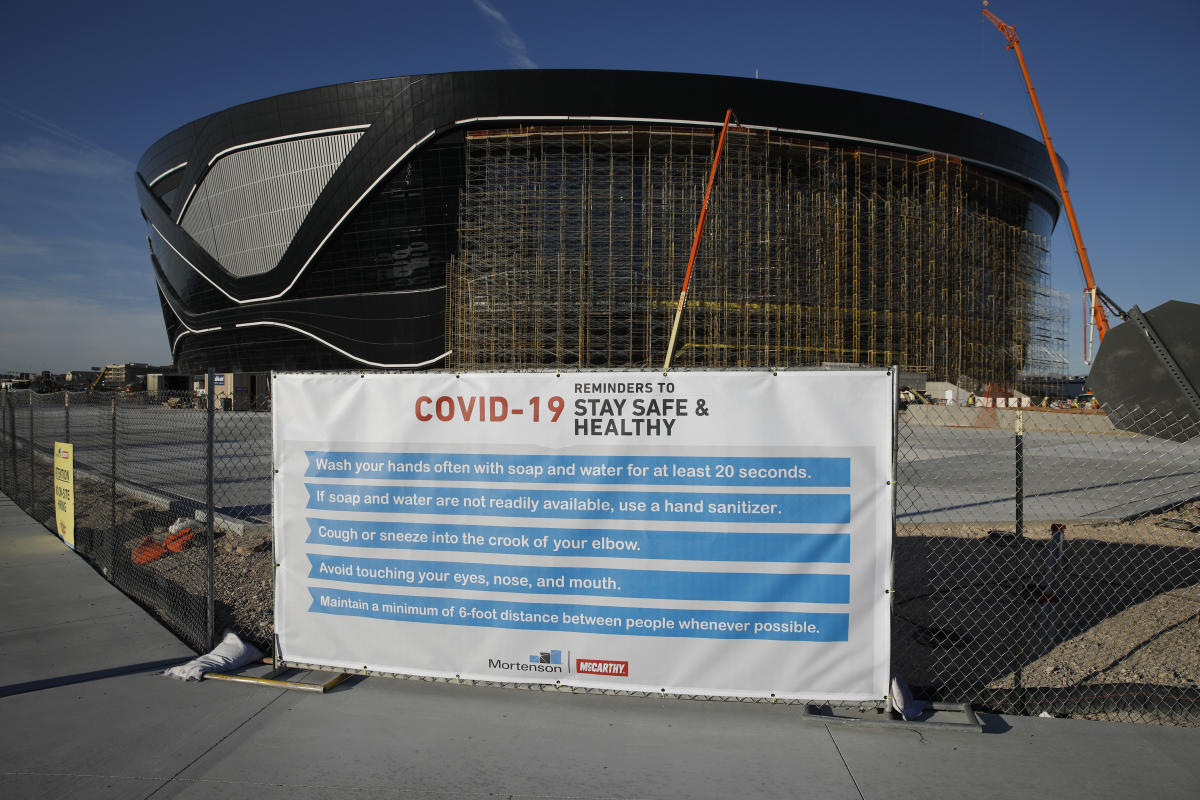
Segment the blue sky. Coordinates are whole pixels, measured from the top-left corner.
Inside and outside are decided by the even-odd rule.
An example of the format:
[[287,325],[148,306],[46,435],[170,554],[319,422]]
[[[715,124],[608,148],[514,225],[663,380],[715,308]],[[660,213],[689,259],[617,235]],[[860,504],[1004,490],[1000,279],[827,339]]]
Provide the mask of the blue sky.
[[[151,143],[183,123],[237,103],[294,90],[353,80],[429,72],[517,67],[646,69],[752,76],[876,93],[975,115],[1039,137],[1015,59],[974,0],[727,2],[444,0],[440,2],[328,2],[85,3],[68,0],[51,4],[8,4],[0,40],[0,334],[0,370],[64,370],[125,360],[168,363],[170,359],[133,186],[133,165]],[[1200,90],[1200,4],[1192,0],[1065,2],[993,0],[991,10],[1017,28],[1056,147],[1072,169],[1069,186],[1098,282],[1119,303],[1148,309],[1170,298],[1200,302],[1200,272],[1194,235],[1200,220]],[[1053,284],[1070,295],[1073,363],[1080,369],[1082,279],[1064,217],[1052,239]]]

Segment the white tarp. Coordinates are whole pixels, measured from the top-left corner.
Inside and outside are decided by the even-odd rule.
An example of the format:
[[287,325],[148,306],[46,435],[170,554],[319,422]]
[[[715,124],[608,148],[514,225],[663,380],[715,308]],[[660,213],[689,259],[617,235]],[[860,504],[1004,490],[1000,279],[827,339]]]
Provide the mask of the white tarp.
[[750,697],[881,699],[888,688],[894,386],[890,372],[879,371],[679,372],[408,374],[280,374],[274,380],[276,628],[281,657],[289,662],[407,674]]

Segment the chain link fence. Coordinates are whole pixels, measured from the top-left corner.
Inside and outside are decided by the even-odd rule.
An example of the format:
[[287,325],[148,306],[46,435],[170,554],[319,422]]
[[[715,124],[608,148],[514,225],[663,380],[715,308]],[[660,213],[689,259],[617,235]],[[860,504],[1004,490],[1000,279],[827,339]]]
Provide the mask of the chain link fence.
[[[983,710],[1169,724],[1200,725],[1200,424],[1124,409],[1107,414],[1029,409],[913,405],[899,412],[897,435],[897,517],[893,611],[893,667],[923,699],[972,703]],[[215,632],[231,627],[269,653],[272,644],[273,568],[271,553],[271,417],[260,410],[212,409],[209,399],[186,393],[134,394],[6,392],[0,398],[0,489],[49,529],[55,528],[50,462],[55,440],[75,446],[77,552],[197,650],[207,650]],[[1138,435],[1113,427],[1111,421],[1137,420]]]
[[[974,704],[995,711],[1172,724],[1200,724],[1200,426],[1190,419],[1174,419],[1121,408],[1118,414],[915,405],[899,413],[893,664],[922,697]],[[1109,419],[1135,419],[1154,435],[1138,435],[1115,428]]]
[[55,441],[71,443],[74,450],[75,550],[98,570],[197,651],[210,650],[216,633],[230,627],[269,651],[271,638],[270,482],[270,413],[216,410],[207,397],[188,392],[36,394],[25,390],[0,394],[0,489],[50,531],[56,530],[51,463]]

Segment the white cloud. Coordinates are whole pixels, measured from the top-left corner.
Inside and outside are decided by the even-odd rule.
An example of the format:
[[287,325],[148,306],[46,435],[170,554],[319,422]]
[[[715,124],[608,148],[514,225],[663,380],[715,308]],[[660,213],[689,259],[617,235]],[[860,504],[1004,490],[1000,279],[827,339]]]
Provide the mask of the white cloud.
[[104,148],[90,139],[79,135],[33,112],[0,99],[0,106],[4,107],[11,115],[40,130],[56,139],[70,143],[77,149],[104,156],[115,161],[127,171],[133,170],[134,164]]
[[130,174],[134,168],[129,163],[110,153],[99,149],[82,147],[41,137],[33,137],[21,142],[0,144],[0,170],[14,170],[80,178],[111,178]]
[[42,289],[18,293],[10,291],[0,292],[0,341],[6,343],[0,365],[4,369],[39,371],[49,369],[58,372],[99,364],[135,361],[157,364],[169,363],[171,358],[161,313],[153,308],[134,308],[122,301],[94,301]]
[[0,226],[0,268],[10,259],[17,258],[43,258],[49,255],[50,249],[43,241],[34,237],[17,233]]
[[25,292],[38,287],[71,284],[74,288],[74,294],[82,296],[129,296],[132,290],[151,286],[153,281],[148,250],[135,241],[131,244],[101,239],[54,235],[36,236],[14,232],[0,225],[0,292]]
[[504,15],[487,0],[473,0],[474,4],[481,12],[495,21],[500,32],[500,44],[508,53],[513,65],[522,68],[529,68],[536,69],[537,65],[529,56],[525,42],[513,29]]

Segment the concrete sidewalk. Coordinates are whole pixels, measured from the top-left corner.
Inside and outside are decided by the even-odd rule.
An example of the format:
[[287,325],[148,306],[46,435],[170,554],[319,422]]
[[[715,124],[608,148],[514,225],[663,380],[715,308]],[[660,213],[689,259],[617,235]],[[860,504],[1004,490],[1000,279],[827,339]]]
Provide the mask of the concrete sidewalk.
[[971,795],[986,797],[1193,798],[1200,783],[1200,730],[987,715],[984,734],[915,726],[884,729],[850,728],[803,721],[799,707],[557,693],[378,678],[353,679],[324,695],[209,681],[189,685],[158,676],[162,662],[186,660],[194,654],[5,497],[0,497],[0,798],[19,798],[586,798],[929,798]]

